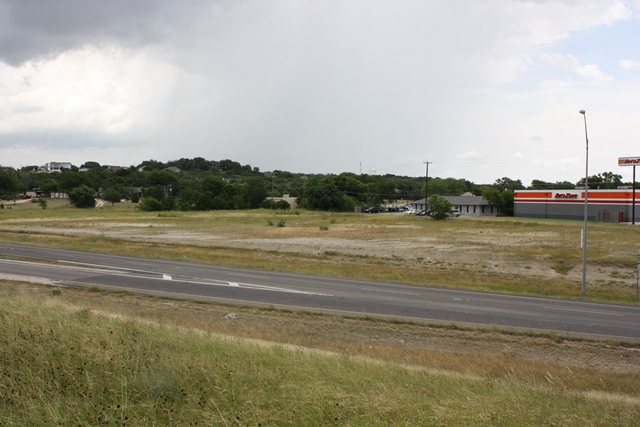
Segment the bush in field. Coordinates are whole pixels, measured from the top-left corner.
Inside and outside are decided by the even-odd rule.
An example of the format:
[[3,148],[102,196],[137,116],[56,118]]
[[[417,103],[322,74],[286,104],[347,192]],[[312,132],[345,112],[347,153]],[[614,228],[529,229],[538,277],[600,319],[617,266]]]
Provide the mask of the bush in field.
[[164,207],[162,202],[152,197],[143,197],[139,202],[137,208],[142,211],[148,211],[146,212],[157,211],[162,211]]
[[428,203],[428,207],[431,211],[431,215],[434,219],[439,220],[445,219],[452,213],[452,209],[453,205],[447,200],[443,197],[438,195],[434,195],[429,198]]
[[38,197],[37,202],[42,208],[42,209],[46,209],[48,204],[47,200],[43,198],[39,198]]
[[95,208],[95,193],[93,189],[85,185],[81,185],[81,186],[74,188],[68,192],[69,199],[72,204],[78,208]]

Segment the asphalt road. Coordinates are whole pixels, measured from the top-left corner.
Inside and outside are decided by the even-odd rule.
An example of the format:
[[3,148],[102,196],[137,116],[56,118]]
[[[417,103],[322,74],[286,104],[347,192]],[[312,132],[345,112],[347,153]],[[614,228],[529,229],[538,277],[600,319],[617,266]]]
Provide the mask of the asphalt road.
[[322,311],[352,315],[367,315],[426,322],[506,328],[635,341],[640,340],[640,307],[628,305],[522,296],[406,285],[214,266],[175,261],[168,261],[16,245],[0,244],[0,279],[31,280],[70,286],[97,287],[182,298]]

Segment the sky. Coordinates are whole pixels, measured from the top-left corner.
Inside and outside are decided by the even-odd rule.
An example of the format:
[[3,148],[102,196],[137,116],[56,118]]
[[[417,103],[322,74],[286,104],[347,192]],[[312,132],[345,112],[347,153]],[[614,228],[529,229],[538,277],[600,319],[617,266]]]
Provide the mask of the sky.
[[640,156],[640,0],[174,0],[0,0],[0,165],[18,167],[58,161],[80,166],[87,161],[123,166],[137,165],[146,160],[168,161],[183,158],[228,159],[266,171],[278,170],[299,173],[339,174],[343,172],[425,176],[428,161],[429,177],[466,179],[477,184],[489,184],[504,176],[529,185],[532,180],[577,182],[588,173],[614,172],[631,182],[633,167],[618,167],[618,158]]

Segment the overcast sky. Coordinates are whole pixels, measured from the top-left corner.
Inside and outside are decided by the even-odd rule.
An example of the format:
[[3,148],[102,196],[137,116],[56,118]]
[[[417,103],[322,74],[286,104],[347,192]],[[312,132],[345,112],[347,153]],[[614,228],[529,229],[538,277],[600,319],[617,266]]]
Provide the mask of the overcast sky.
[[66,160],[78,166],[87,161],[126,166],[152,159],[164,162],[181,158],[229,159],[267,171],[276,170],[310,173],[369,173],[422,176],[429,160],[429,176],[463,178],[482,185],[503,177],[521,180],[526,186],[534,179],[577,182],[585,173],[585,128],[581,108],[587,111],[590,175],[612,170],[631,182],[632,168],[618,167],[617,157],[640,156],[640,0],[421,0],[417,1],[335,0],[0,0],[0,164],[16,167]]

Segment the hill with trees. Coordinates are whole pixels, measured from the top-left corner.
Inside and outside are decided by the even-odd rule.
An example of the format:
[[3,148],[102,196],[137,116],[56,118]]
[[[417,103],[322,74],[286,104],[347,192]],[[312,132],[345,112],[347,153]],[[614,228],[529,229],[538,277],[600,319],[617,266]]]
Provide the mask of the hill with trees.
[[[252,209],[275,206],[271,200],[287,194],[297,199],[299,207],[315,210],[336,211],[352,211],[357,206],[375,206],[425,198],[425,178],[391,175],[374,175],[349,173],[333,174],[306,174],[281,171],[261,172],[259,168],[229,160],[212,161],[197,157],[192,159],[183,158],[166,162],[147,160],[137,166],[125,167],[106,166],[94,161],[89,161],[80,166],[54,173],[43,173],[38,166],[26,166],[17,171],[6,169],[0,171],[0,198],[8,200],[24,197],[31,191],[45,197],[60,193],[68,194],[75,206],[83,208],[94,207],[90,192],[112,204],[124,199],[139,203],[139,209],[151,211],[168,210],[201,211],[224,209]],[[514,180],[507,177],[499,178],[492,184],[476,184],[464,179],[430,177],[428,181],[429,196],[455,196],[467,193],[482,195],[503,214],[511,214],[513,207],[513,191],[520,189],[569,189],[584,184],[584,178],[575,184],[567,181],[552,183],[534,179],[529,187],[525,187],[520,180]],[[620,175],[604,172],[589,178],[590,187],[613,188],[622,184]],[[284,209],[289,204],[280,202],[277,206]]]

